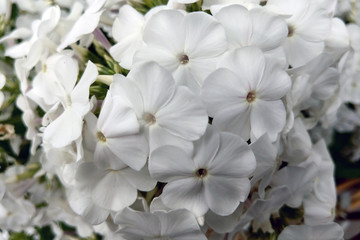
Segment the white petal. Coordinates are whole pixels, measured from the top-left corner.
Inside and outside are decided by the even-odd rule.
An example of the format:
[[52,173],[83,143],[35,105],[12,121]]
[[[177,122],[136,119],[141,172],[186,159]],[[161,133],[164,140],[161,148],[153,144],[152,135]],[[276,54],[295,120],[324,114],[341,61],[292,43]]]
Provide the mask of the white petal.
[[231,106],[225,108],[225,107],[214,115],[213,123],[212,123],[214,127],[220,130],[225,131],[232,132],[240,136],[247,141],[250,137],[250,128],[251,106],[246,102],[236,105],[235,104]]
[[155,115],[158,124],[172,134],[180,137],[187,140],[195,140],[199,139],[201,135],[205,132],[207,126],[208,118],[206,111],[202,104],[201,99],[194,95],[186,88],[181,86],[177,88],[170,102],[159,111]]
[[285,125],[286,119],[286,111],[283,103],[281,100],[273,101],[264,101],[259,99],[254,102],[252,107],[250,116],[251,126],[251,131],[255,138],[261,137],[264,133],[268,133],[269,137],[272,142],[276,140],[278,133],[282,130]]
[[136,199],[137,195],[137,191],[121,174],[121,172],[115,171],[109,171],[98,183],[95,187],[92,192],[92,198],[94,202],[101,207],[109,210],[116,211],[122,210],[124,208],[131,205]]
[[170,52],[176,54],[181,54],[184,49],[185,33],[184,20],[185,16],[181,12],[174,10],[162,10],[152,16],[146,25],[144,32],[143,38],[145,43],[151,46],[156,46],[165,49]]
[[87,104],[89,101],[89,96],[90,86],[96,79],[98,75],[98,72],[96,67],[91,61],[87,61],[87,66],[81,78],[71,93],[71,98],[72,102],[75,102],[83,104]]
[[181,179],[168,183],[165,187],[162,194],[162,200],[164,204],[170,207],[175,208],[185,208],[193,212],[197,216],[202,216],[208,211],[208,207],[205,199],[204,192],[204,186],[201,179],[195,178],[189,178]]
[[147,166],[145,166],[139,171],[135,171],[131,168],[127,168],[122,170],[122,176],[127,179],[128,182],[141,191],[149,191],[153,189],[156,185],[157,181],[150,176]]
[[205,240],[207,239],[201,231],[197,222],[193,214],[187,210],[181,209],[176,209],[167,213],[159,212],[154,213],[159,217],[162,227],[162,234],[171,238],[171,239],[182,240],[194,240],[192,239],[201,240]]
[[87,193],[83,193],[85,192],[78,189],[74,189],[69,192],[68,197],[69,204],[71,208],[72,208],[74,212],[80,215],[88,222],[95,225],[99,224],[105,221],[106,219],[109,215],[109,211],[102,208],[94,204],[91,198],[91,195]]
[[143,99],[144,107],[144,112],[152,113],[153,114],[166,104],[168,103],[174,93],[175,89],[175,82],[173,78],[170,73],[156,63],[154,62],[150,62],[135,66],[132,70],[128,76],[129,79],[133,79],[134,82],[137,86],[141,93]]
[[215,117],[216,113],[227,107],[234,105],[238,105],[244,103],[249,90],[247,80],[241,77],[236,76],[234,73],[229,70],[224,68],[220,68],[215,71],[207,77],[204,83],[201,93],[202,98],[205,103],[210,116]]
[[69,107],[55,120],[48,125],[45,130],[43,137],[45,141],[50,143],[54,147],[58,148],[63,147],[69,144],[76,139],[81,135],[83,121],[82,116],[78,114],[78,109],[71,107]]
[[194,143],[194,153],[193,160],[196,168],[206,168],[208,167],[208,163],[213,160],[213,159],[217,153],[220,146],[220,136],[218,131],[214,130],[214,128],[210,126],[209,125],[205,133],[199,140]]
[[186,152],[189,153],[193,151],[193,143],[180,137],[174,135],[170,133],[165,129],[156,124],[157,125],[151,126],[148,128],[149,132],[149,144],[150,152],[151,152],[155,149],[162,146],[169,145],[176,146],[182,149]]
[[199,58],[213,56],[217,56],[221,54],[227,50],[227,44],[225,32],[221,25],[210,15],[206,13],[202,12],[193,12],[188,14],[185,18],[185,44],[184,53],[188,55],[191,62],[191,58]]
[[113,152],[116,156],[116,157],[126,164],[132,168],[136,170],[140,170],[145,164],[147,160],[148,154],[148,144],[146,139],[143,135],[137,134],[135,135],[130,135],[117,138],[107,138],[106,143],[112,153]]
[[146,46],[134,53],[133,61],[137,63],[143,63],[151,61],[154,61],[163,67],[167,70],[171,72],[175,71],[179,66],[180,65],[179,60],[177,54],[171,52],[164,49],[158,47]]
[[240,203],[240,202],[244,202],[247,198],[250,190],[250,181],[246,178],[234,178],[220,177],[211,175],[204,181],[205,189],[205,195],[206,201],[212,211],[217,214],[223,216],[233,213]]
[[238,76],[238,78],[242,78],[248,82],[249,88],[252,91],[258,84],[258,83],[262,78],[265,67],[265,56],[259,48],[253,47],[242,47],[244,48],[237,49],[230,52],[225,55],[219,63],[218,67],[228,68]]
[[98,126],[98,130],[102,132],[106,138],[119,138],[124,136],[131,135],[139,133],[140,129],[140,125],[139,124],[135,113],[132,109],[125,105],[121,99],[116,98],[112,98],[110,94],[107,94],[107,96],[102,107],[97,125]]
[[159,219],[156,215],[146,212],[138,212],[133,210],[129,208],[125,208],[122,212],[116,215],[115,219],[115,223],[121,226],[120,232],[125,234],[126,239],[143,239],[149,237],[156,236],[160,236],[161,227]]
[[304,65],[314,58],[322,53],[324,49],[324,42],[314,42],[303,39],[301,36],[295,35],[286,40],[284,44],[284,47],[287,58],[291,66],[295,68]]
[[291,84],[291,80],[288,74],[284,71],[275,63],[269,60],[266,65],[264,73],[263,78],[259,84],[256,91],[258,97],[264,100],[277,100],[283,97],[290,90]]
[[249,11],[244,7],[240,5],[233,5],[231,6],[225,7],[215,14],[215,18],[218,19],[225,29],[227,37],[230,43],[235,46],[240,47],[249,46],[248,42],[250,38],[252,31],[252,20],[250,16]]
[[106,143],[98,142],[96,145],[94,156],[94,160],[97,166],[102,169],[107,169],[118,170],[122,169],[126,167],[126,164],[123,162],[114,154]]
[[123,104],[128,106],[134,110],[139,120],[142,116],[144,108],[143,100],[140,91],[132,79],[127,78],[122,75],[118,74],[115,74],[113,79],[114,79],[113,83],[110,86],[110,91],[113,97],[114,98],[118,98],[120,102],[124,103]]
[[76,42],[77,41],[83,36],[87,34],[92,33],[99,23],[101,12],[97,12],[93,13],[87,12],[89,13],[84,13],[74,24],[72,28],[60,45],[58,46],[57,51],[59,52],[69,45]]
[[245,141],[238,136],[231,133],[222,132],[220,135],[220,147],[216,155],[208,164],[210,174],[221,177],[244,178],[248,178],[255,169],[256,165],[255,157],[252,151]]
[[184,178],[187,178],[195,175],[195,171],[196,169],[192,160],[189,155],[179,148],[174,146],[164,146],[159,148],[158,148],[153,151],[150,156],[149,163],[149,169],[151,176],[160,181],[165,182],[169,182]]

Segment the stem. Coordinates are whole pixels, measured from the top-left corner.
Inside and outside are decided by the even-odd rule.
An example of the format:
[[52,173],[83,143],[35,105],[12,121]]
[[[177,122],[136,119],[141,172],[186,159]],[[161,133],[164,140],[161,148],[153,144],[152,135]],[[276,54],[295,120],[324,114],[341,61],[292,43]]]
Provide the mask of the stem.
[[96,81],[103,83],[109,86],[110,86],[110,85],[113,81],[113,76],[111,75],[100,75],[98,76]]

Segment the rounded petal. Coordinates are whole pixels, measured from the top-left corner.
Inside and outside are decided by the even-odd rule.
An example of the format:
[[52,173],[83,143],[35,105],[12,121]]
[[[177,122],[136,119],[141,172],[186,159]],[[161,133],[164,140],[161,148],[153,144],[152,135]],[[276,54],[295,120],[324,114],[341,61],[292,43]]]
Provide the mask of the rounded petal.
[[257,138],[261,137],[263,134],[268,133],[269,137],[272,142],[275,141],[279,133],[285,125],[286,119],[286,111],[283,103],[281,100],[273,101],[265,101],[258,99],[253,104],[251,111],[250,117],[251,127],[251,131],[254,137]]
[[119,211],[135,202],[137,195],[137,189],[132,186],[121,174],[121,172],[117,171],[108,171],[106,174],[98,183],[94,188],[92,192],[92,198],[94,202],[102,208],[114,211]]
[[155,62],[150,62],[141,64],[134,67],[127,77],[130,79],[132,79],[140,91],[143,100],[144,108],[144,112],[155,113],[162,107],[169,102],[174,93],[175,89],[175,81],[170,73]]
[[193,58],[216,56],[220,55],[227,50],[227,42],[225,32],[222,26],[210,15],[206,13],[202,12],[193,12],[186,15],[185,20],[185,44],[184,53],[189,55],[190,61],[192,57]]
[[247,80],[241,77],[236,76],[233,72],[225,68],[220,68],[215,71],[207,77],[205,81],[201,92],[201,96],[211,117],[215,117],[216,113],[222,110],[227,107],[234,105],[239,105],[245,102],[249,90]]
[[94,204],[93,200],[92,202],[91,194],[85,192],[78,189],[74,189],[69,192],[68,197],[68,201],[70,206],[73,210],[76,213],[80,215],[88,222],[94,225],[100,224],[100,223],[104,222],[109,215],[109,211],[102,208]]
[[189,178],[181,179],[168,183],[164,188],[162,195],[162,200],[165,205],[172,208],[184,208],[189,210],[193,212],[197,216],[202,216],[208,211],[208,207],[205,198],[203,181],[197,178],[193,177],[194,178]]
[[220,135],[220,147],[215,157],[210,161],[208,165],[210,174],[217,176],[225,177],[240,178],[248,178],[252,174],[256,167],[256,162],[255,157],[252,151],[246,142],[238,136],[231,133],[222,132]]
[[204,108],[200,99],[196,96],[191,93],[187,88],[183,87],[178,87],[173,97],[169,103],[157,112],[155,116],[159,125],[160,126],[168,131],[169,133],[187,140],[195,140],[199,139],[201,135],[205,132],[207,126],[208,118],[207,114]]
[[174,10],[162,10],[152,16],[147,23],[144,32],[143,39],[146,44],[152,47],[154,46],[159,47],[165,49],[170,52],[180,54],[184,51],[185,32],[184,19],[185,18],[184,14],[178,11]]
[[291,87],[291,80],[289,76],[282,68],[272,61],[268,61],[266,65],[264,73],[263,78],[259,84],[256,91],[257,95],[260,99],[267,100],[277,100],[281,98],[288,93]]
[[257,86],[259,81],[261,80],[264,73],[265,65],[265,56],[259,48],[255,47],[244,47],[232,51],[227,53],[221,60],[218,65],[218,68],[227,68],[236,74],[238,78],[243,78],[248,84],[249,90],[253,90]]
[[130,135],[117,138],[107,138],[106,143],[111,152],[119,159],[124,163],[136,170],[143,168],[146,163],[149,151],[148,147],[148,143],[145,137],[141,134],[136,134],[134,135]]
[[222,216],[229,215],[235,211],[239,204],[247,199],[250,189],[250,183],[249,179],[245,178],[228,178],[220,176],[215,176],[211,175],[204,181],[205,189],[205,198],[208,205],[211,210],[215,213]]
[[195,169],[194,163],[189,155],[179,148],[174,146],[164,146],[154,150],[151,154],[149,160],[149,170],[152,177],[160,181],[165,182],[169,182],[184,178],[195,176]]

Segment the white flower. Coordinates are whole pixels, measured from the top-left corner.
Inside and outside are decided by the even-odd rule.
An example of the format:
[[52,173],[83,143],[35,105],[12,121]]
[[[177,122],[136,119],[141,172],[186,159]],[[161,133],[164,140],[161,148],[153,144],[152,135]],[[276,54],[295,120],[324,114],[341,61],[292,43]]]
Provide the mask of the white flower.
[[143,28],[145,24],[145,17],[129,5],[125,5],[120,8],[118,16],[115,20],[112,27],[112,33],[114,38],[118,43],[110,48],[110,52],[114,59],[119,62],[121,66],[127,69],[131,68],[135,52],[143,46],[142,33],[143,35]]
[[304,0],[300,1],[296,0],[268,0],[266,6],[270,10],[283,15],[290,15],[290,17],[284,19],[288,25],[288,37],[284,44],[285,51],[289,64],[293,67],[298,67],[303,65],[322,53],[324,50],[325,45],[324,41],[330,32],[330,26],[331,22],[328,14],[325,9],[320,8],[318,5],[314,4],[309,0]]
[[150,151],[159,146],[167,144],[176,145],[190,149],[192,145],[190,141],[198,140],[206,129],[208,117],[200,99],[183,86],[177,87],[173,78],[170,73],[154,62],[147,63],[135,66],[126,77],[119,75],[114,75],[114,81],[111,88],[112,96],[127,105],[135,111],[138,120],[149,141]]
[[202,92],[202,98],[206,105],[209,114],[213,118],[213,125],[221,130],[226,131],[233,132],[240,135],[244,140],[255,140],[267,132],[271,141],[275,141],[280,131],[284,128],[286,120],[286,111],[281,98],[289,91],[291,84],[289,76],[277,65],[272,61],[267,61],[260,49],[253,47],[245,47],[233,51],[227,54],[218,65],[218,69],[214,72],[205,80]]
[[98,25],[100,20],[100,17],[103,11],[102,7],[105,3],[106,0],[93,0],[89,5],[84,14],[80,16],[71,29],[67,34],[62,41],[62,43],[57,47],[57,51],[61,51],[62,50],[69,45],[77,41],[85,35],[92,33]]
[[302,239],[317,240],[323,239],[330,240],[343,240],[344,233],[342,227],[336,223],[329,223],[327,224],[310,226],[306,225],[291,225],[286,227],[281,233],[278,238],[278,240],[304,240]]
[[227,43],[224,29],[213,17],[208,14],[201,12],[194,12],[187,14],[174,10],[162,10],[151,17],[146,25],[144,32],[143,39],[146,45],[135,54],[134,58],[134,62],[155,61],[172,73],[178,85],[183,85],[188,86],[193,92],[198,92],[206,76],[215,68],[218,57],[224,53],[227,49]]
[[[89,90],[90,86],[95,80],[98,73],[95,65],[89,61],[85,70],[79,82],[75,85],[77,79],[78,71],[77,63],[69,57],[63,56],[59,62],[55,71],[55,76],[52,80],[52,84],[43,86],[45,88],[42,92],[40,89],[40,94],[49,93],[53,93],[54,95],[48,97],[56,97],[56,102],[52,109],[57,108],[61,104],[64,110],[60,115],[45,128],[43,136],[43,140],[54,146],[59,148],[67,145],[81,136],[83,118],[90,110],[91,105],[89,101]],[[36,92],[34,95],[30,94],[29,97],[36,95]]]
[[16,29],[8,35],[0,39],[0,43],[1,43],[15,39],[27,39],[20,43],[10,47],[6,48],[5,55],[14,58],[20,58],[25,56],[29,54],[32,58],[27,59],[27,63],[29,69],[36,64],[42,54],[47,54],[53,47],[48,38],[50,34],[54,31],[60,19],[61,12],[59,6],[55,6],[46,9],[43,13],[41,19],[33,21],[31,25],[31,29],[24,28],[20,28]]
[[192,239],[201,240],[206,240],[205,236],[201,231],[194,216],[188,211],[184,209],[177,209],[169,212],[161,211],[155,211],[151,213],[134,211],[128,208],[116,215],[115,222],[121,226],[120,230],[118,232],[122,234],[125,239],[140,240],[146,239],[151,240],[167,240],[165,239],[182,240]]
[[250,187],[250,183],[248,178],[255,168],[256,164],[254,155],[246,143],[239,137],[233,134],[223,132],[219,133],[209,128],[203,137],[199,140],[195,142],[194,151],[191,155],[174,146],[163,146],[153,151],[150,156],[149,163],[149,169],[152,177],[160,181],[168,183],[164,188],[161,198],[165,205],[174,208],[185,208],[192,211],[197,216],[202,216],[210,209],[215,213],[219,215],[228,215],[234,212],[240,203],[245,201],[249,193]]
[[223,8],[214,15],[224,27],[226,32],[227,38],[231,47],[234,48],[249,46],[259,47],[265,54],[265,56],[277,59],[284,66],[286,62],[286,58],[282,45],[286,38],[288,33],[286,22],[282,18],[278,17],[271,12],[263,8],[255,8],[248,10],[240,5],[232,5]]
[[134,169],[139,170],[144,167],[148,156],[148,143],[144,135],[140,133],[140,125],[134,111],[123,103],[120,98],[113,97],[110,89],[103,103],[98,121],[92,113],[87,118],[87,129],[91,136],[84,136],[85,142],[94,141],[96,145],[92,150],[95,150],[94,156],[95,162],[104,168],[114,169],[123,168],[124,163]]

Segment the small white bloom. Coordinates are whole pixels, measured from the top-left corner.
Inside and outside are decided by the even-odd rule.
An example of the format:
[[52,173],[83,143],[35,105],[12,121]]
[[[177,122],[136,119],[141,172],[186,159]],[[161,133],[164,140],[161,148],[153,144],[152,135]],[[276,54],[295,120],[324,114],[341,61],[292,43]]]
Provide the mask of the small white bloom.
[[149,169],[152,176],[160,181],[168,182],[163,191],[161,198],[165,205],[175,208],[185,208],[192,211],[197,216],[202,216],[210,209],[215,213],[222,216],[232,214],[240,203],[245,201],[249,193],[250,187],[250,182],[248,178],[255,168],[256,164],[255,158],[252,152],[246,143],[239,137],[233,134],[223,132],[219,133],[209,127],[204,136],[199,140],[195,142],[194,151],[191,155],[174,146],[163,146],[153,151],[149,160]]
[[187,86],[194,92],[199,92],[201,86],[206,76],[215,68],[218,57],[222,55],[227,49],[227,44],[225,32],[222,26],[211,15],[201,12],[194,12],[187,14],[174,10],[162,10],[152,16],[147,23],[144,29],[143,39],[146,45],[135,54],[133,62],[155,61],[172,73],[178,85],[183,85]]
[[272,61],[267,61],[264,55],[260,49],[253,47],[244,47],[228,53],[218,65],[218,69],[208,76],[204,83],[202,91],[202,98],[206,105],[209,114],[213,118],[213,125],[217,128],[224,131],[234,132],[247,141],[250,137],[253,141],[267,132],[272,142],[276,140],[279,132],[284,128],[286,121],[286,111],[283,103],[281,99],[290,89],[291,83],[289,76],[277,64]]
[[150,147],[150,151],[159,146],[168,144],[172,145],[176,145],[190,149],[192,145],[191,141],[197,140],[205,132],[208,120],[208,117],[200,99],[183,86],[177,87],[173,78],[170,73],[154,62],[147,63],[135,66],[126,77],[119,75],[114,75],[114,81],[111,88],[112,96],[127,105],[135,111],[138,120],[144,132],[148,139]]
[[286,38],[288,33],[286,22],[281,18],[268,11],[264,8],[256,8],[248,10],[240,5],[232,5],[223,8],[213,16],[222,24],[225,29],[228,41],[232,49],[241,47],[250,46],[259,47],[264,52],[265,56],[278,60],[283,65],[285,65],[286,61],[285,53],[283,49],[282,45]]
[[284,44],[285,51],[289,64],[293,67],[298,67],[303,65],[322,53],[324,51],[325,45],[324,41],[330,32],[330,25],[331,23],[329,15],[326,10],[319,7],[318,5],[314,4],[309,0],[297,1],[299,0],[268,0],[266,6],[270,10],[282,15],[291,15],[285,19],[288,25],[288,37]]

